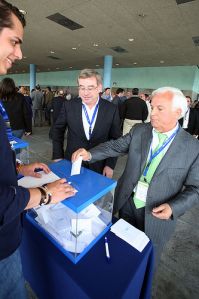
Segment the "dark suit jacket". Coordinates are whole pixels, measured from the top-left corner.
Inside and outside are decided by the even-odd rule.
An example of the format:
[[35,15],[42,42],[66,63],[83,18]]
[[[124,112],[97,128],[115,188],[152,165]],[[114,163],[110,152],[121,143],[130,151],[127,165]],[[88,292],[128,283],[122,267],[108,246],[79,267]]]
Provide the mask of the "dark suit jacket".
[[[61,111],[53,129],[53,159],[65,158],[70,160],[73,152],[80,148],[89,149],[99,144],[112,139],[116,139],[121,136],[120,123],[119,115],[117,106],[111,103],[106,100],[100,99],[99,102],[99,107],[97,117],[93,131],[91,139],[87,140],[84,130],[83,126],[82,117],[82,101],[80,98],[76,98],[76,99],[69,101],[64,102]],[[89,163],[84,163],[84,165],[97,172],[102,173],[104,167],[108,166],[114,169],[116,162],[116,158],[109,158],[105,160],[97,162],[92,165],[87,164]],[[68,129],[67,136],[67,145],[66,150],[64,155],[64,136],[66,129]]]
[[56,97],[55,96],[52,100],[51,104],[49,108],[53,110],[52,117],[53,115],[53,123],[55,123],[58,117],[63,104],[66,100],[64,97],[60,96]]
[[[165,155],[158,166],[155,172],[148,189],[145,211],[145,232],[151,239],[155,245],[160,244],[164,244],[170,237],[175,227],[176,219],[187,211],[190,207],[199,202],[199,142],[184,130],[180,128],[176,136]],[[152,138],[152,127],[150,123],[147,124],[141,124],[134,126],[128,134],[114,141],[107,142],[98,146],[90,151],[92,156],[91,162],[109,157],[117,157],[122,154],[128,153],[127,163],[123,174],[118,182],[115,194],[115,211],[120,210],[132,194],[134,188],[143,172],[148,155]],[[172,219],[166,220],[161,220],[155,217],[151,213],[152,209],[163,203],[167,203],[171,206],[173,214]]]
[[[188,124],[188,128],[185,130],[188,132],[192,135],[198,135],[199,131],[199,119],[197,111],[193,108],[190,108],[189,120]],[[183,123],[183,119],[182,117],[179,121],[179,122],[182,127]]]

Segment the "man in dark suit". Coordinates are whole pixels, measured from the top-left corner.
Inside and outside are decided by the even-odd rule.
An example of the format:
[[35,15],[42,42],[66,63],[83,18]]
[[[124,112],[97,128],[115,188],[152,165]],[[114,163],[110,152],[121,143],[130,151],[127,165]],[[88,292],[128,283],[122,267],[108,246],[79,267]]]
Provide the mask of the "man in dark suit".
[[179,121],[180,124],[183,128],[184,129],[192,135],[198,135],[199,131],[199,119],[198,114],[196,110],[197,109],[191,108],[191,102],[192,102],[190,97],[188,96],[186,96],[188,108],[183,118],[182,117]]
[[80,156],[85,160],[92,162],[109,157],[117,157],[124,153],[128,154],[127,163],[123,174],[118,183],[115,194],[115,200],[114,211],[119,211],[119,215],[141,230],[145,231],[153,242],[156,255],[156,261],[158,261],[163,248],[169,239],[175,227],[177,218],[182,215],[195,204],[199,202],[199,142],[179,126],[178,119],[184,115],[187,109],[186,99],[179,89],[166,87],[155,90],[152,95],[151,112],[151,123],[145,124],[139,124],[132,128],[128,134],[116,140],[107,142],[96,147],[88,152],[83,149],[79,149],[75,154],[74,152],[72,159],[75,160]]
[[[71,159],[71,156],[74,151],[81,147],[88,149],[108,140],[115,139],[121,136],[119,115],[117,106],[104,99],[98,97],[102,89],[102,80],[100,74],[94,70],[86,69],[81,71],[78,78],[79,92],[79,97],[71,101],[66,101],[63,105],[62,109],[56,122],[53,129],[53,157],[56,161],[64,158]],[[114,168],[116,163],[116,158],[108,158],[102,161],[99,161],[90,165],[86,161],[84,165],[85,166],[108,177],[112,177]],[[68,129],[67,136],[67,145],[65,153],[63,148],[64,142],[64,136],[66,129]]]

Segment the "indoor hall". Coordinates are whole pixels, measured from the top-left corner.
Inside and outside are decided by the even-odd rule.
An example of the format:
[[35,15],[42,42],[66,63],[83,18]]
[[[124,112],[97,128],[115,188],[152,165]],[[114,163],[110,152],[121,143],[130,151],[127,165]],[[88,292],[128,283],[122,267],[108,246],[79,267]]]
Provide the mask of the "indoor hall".
[[[111,87],[114,92],[120,87],[129,92],[134,87],[138,87],[142,93],[150,93],[161,86],[174,86],[182,90],[184,94],[190,96],[194,102],[198,100],[199,88],[198,48],[199,32],[199,20],[198,16],[199,0],[153,0],[149,1],[121,0],[100,1],[84,0],[69,1],[59,0],[50,2],[46,0],[40,1],[25,0],[10,1],[24,11],[27,21],[22,49],[23,53],[23,59],[15,64],[6,76],[0,76],[0,80],[7,76],[13,78],[17,86],[26,86],[30,91],[37,83],[43,88],[50,86],[55,90],[63,89],[78,95],[77,76],[80,69],[87,68],[97,69],[104,76],[103,87]],[[179,218],[175,233],[162,257],[154,283],[157,287],[153,294],[153,298],[198,298],[199,291],[198,286],[199,268],[197,220],[198,205]],[[38,160],[47,163],[51,161],[52,153],[52,144],[48,137],[49,127],[44,126],[40,127],[33,127],[33,134],[23,139],[30,143],[30,162]],[[125,166],[126,158],[119,158],[114,175],[115,180],[119,178]]]

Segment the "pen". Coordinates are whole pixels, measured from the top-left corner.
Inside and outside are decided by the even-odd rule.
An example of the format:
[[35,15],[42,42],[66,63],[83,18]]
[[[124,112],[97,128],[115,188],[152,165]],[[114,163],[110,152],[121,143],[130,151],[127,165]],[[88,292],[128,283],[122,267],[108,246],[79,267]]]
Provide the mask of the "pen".
[[106,257],[109,262],[110,260],[110,255],[108,241],[106,236],[105,238],[105,247]]

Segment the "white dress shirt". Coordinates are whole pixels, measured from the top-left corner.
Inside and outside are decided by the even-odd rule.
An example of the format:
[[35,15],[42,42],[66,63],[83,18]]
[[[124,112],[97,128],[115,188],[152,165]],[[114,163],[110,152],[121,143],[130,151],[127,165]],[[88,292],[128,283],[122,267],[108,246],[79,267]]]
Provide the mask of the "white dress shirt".
[[[82,116],[83,126],[86,137],[89,140],[90,139],[89,134],[89,128],[90,126],[87,120],[83,107],[82,108]],[[83,103],[85,106],[90,120],[91,120],[94,112],[95,108],[97,105],[99,101],[99,98],[97,102],[91,109],[84,103]],[[98,109],[93,122],[91,128],[91,133],[92,133],[94,128],[97,117],[98,112],[99,108]]]

